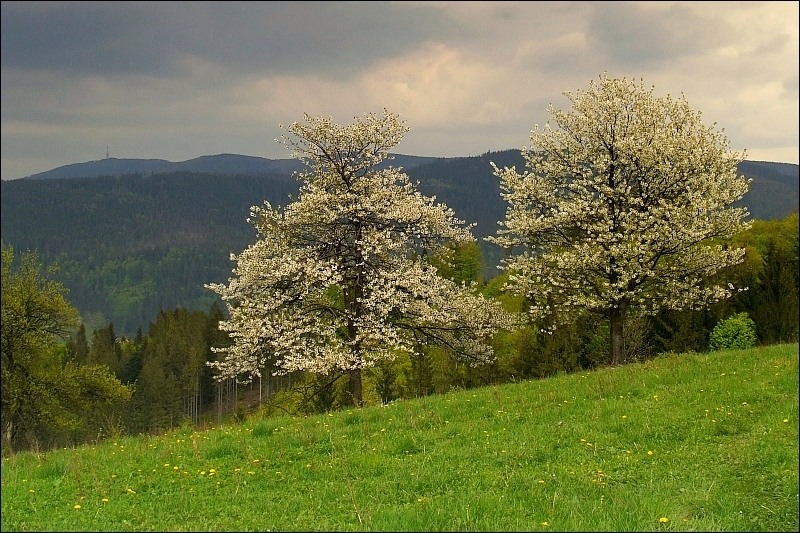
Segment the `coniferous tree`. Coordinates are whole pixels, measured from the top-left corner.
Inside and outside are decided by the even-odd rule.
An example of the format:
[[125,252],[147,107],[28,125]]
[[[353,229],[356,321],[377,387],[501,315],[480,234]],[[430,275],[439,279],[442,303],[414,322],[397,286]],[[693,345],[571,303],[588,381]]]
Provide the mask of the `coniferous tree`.
[[109,323],[106,327],[95,330],[92,337],[92,341],[89,348],[89,361],[93,364],[105,365],[120,378],[124,372],[121,366],[121,358],[120,347],[115,332],[113,323]]
[[85,325],[81,323],[73,339],[70,339],[67,343],[69,358],[79,364],[89,364],[89,346],[86,335]]

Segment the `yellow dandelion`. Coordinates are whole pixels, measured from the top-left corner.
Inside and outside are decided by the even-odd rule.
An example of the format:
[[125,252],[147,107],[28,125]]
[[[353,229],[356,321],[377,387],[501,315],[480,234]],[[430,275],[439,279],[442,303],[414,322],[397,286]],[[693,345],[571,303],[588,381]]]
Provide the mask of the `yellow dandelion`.
[[128,488],[127,491],[130,494],[136,494],[136,491],[130,488]]
[[107,498],[103,498],[102,497],[101,502],[106,503],[110,500]]
[[659,523],[664,524],[668,523],[670,521],[669,518],[665,517],[661,517],[660,519],[659,517]]
[[74,507],[74,509],[78,510],[81,509],[81,505],[80,504],[76,504]]
[[542,523],[541,521],[541,526],[544,527],[549,527],[550,525],[551,524],[547,521],[543,521]]
[[655,453],[651,450],[648,450],[647,455],[651,455],[651,456]]

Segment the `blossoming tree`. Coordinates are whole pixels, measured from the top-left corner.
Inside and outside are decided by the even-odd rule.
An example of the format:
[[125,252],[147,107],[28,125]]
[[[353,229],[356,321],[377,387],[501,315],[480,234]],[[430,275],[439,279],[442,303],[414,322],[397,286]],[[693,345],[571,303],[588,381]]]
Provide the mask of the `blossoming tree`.
[[234,344],[217,350],[225,355],[214,364],[222,377],[250,377],[259,375],[266,362],[271,360],[280,373],[298,370],[320,373],[338,371],[349,374],[349,392],[355,405],[363,404],[361,370],[402,351],[415,352],[423,342],[446,346],[456,355],[478,364],[494,357],[488,340],[497,329],[511,323],[498,305],[481,297],[472,287],[443,278],[425,258],[454,243],[475,242],[471,232],[448,207],[422,195],[399,168],[382,165],[408,129],[398,117],[384,110],[383,115],[368,114],[349,125],[334,124],[330,118],[305,116],[305,123],[292,123],[287,129],[295,137],[282,139],[294,156],[305,163],[306,170],[295,175],[302,181],[298,198],[281,210],[268,204],[252,207],[250,220],[258,231],[256,242],[231,259],[237,262],[228,284],[208,284],[226,303],[231,318],[219,324],[230,336]]
[[530,313],[549,325],[568,320],[584,309],[599,313],[610,320],[610,346],[612,365],[625,361],[623,321],[633,313],[653,314],[660,310],[698,308],[731,296],[735,288],[720,286],[708,281],[718,270],[742,262],[744,249],[727,248],[721,241],[748,226],[746,208],[730,205],[748,192],[748,181],[736,171],[745,153],[732,153],[723,132],[702,124],[700,113],[690,108],[683,94],[680,99],[654,97],[652,89],[625,79],[613,79],[604,74],[586,90],[566,94],[573,106],[569,113],[548,107],[551,123],[531,131],[531,147],[521,149],[527,167],[522,174],[512,168],[492,166],[501,183],[501,194],[510,204],[493,242],[522,252],[503,261],[510,273],[507,288],[530,299]]

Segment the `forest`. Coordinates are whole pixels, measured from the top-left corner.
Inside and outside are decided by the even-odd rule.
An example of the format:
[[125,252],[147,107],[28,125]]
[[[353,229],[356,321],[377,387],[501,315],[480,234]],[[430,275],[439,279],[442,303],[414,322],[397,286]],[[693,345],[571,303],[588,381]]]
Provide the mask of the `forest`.
[[[758,219],[756,208],[741,204],[752,183],[721,147],[725,144],[682,107],[667,101],[641,106],[644,124],[669,117],[682,123],[673,157],[648,153],[673,146],[673,128],[646,130],[663,138],[636,149],[613,136],[597,143],[595,122],[560,114],[566,128],[582,132],[561,139],[549,131],[535,139],[543,145],[562,143],[557,149],[489,154],[474,160],[459,160],[452,176],[435,162],[417,167],[427,184],[394,167],[375,168],[406,132],[401,120],[387,111],[341,127],[320,116],[289,128],[298,139],[288,141],[311,165],[293,185],[285,175],[235,180],[191,174],[45,180],[3,189],[3,450],[74,445],[116,435],[156,432],[181,426],[200,426],[245,417],[249,412],[306,414],[548,376],[645,360],[659,355],[798,342],[798,212]],[[595,104],[620,91],[642,96],[624,80],[606,80],[582,111],[600,122]],[[40,220],[8,215],[6,190],[17,190],[19,206],[35,207]],[[468,180],[470,165],[488,162],[494,185]],[[634,137],[643,130],[636,114],[624,113]],[[261,206],[246,196],[255,185],[261,187]],[[98,295],[107,295],[106,308],[88,308]],[[6,217],[17,225],[6,239]],[[134,317],[121,325],[108,316]],[[450,204],[436,203],[456,189]],[[215,264],[221,256],[229,262],[227,269]],[[684,158],[687,143],[696,150]]]

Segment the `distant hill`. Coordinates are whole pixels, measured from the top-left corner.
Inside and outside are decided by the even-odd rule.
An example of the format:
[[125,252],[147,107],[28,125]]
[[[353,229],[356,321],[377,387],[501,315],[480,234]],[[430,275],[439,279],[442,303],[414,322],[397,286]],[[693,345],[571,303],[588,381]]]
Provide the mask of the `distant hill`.
[[[295,160],[270,160],[254,157],[225,154],[176,163],[161,160],[109,159],[67,166],[26,178],[0,182],[0,232],[3,241],[19,250],[37,250],[45,263],[57,262],[61,269],[56,276],[69,290],[69,301],[80,309],[89,329],[112,322],[119,333],[130,335],[156,317],[159,309],[187,308],[206,310],[217,297],[202,284],[227,281],[233,266],[228,257],[252,243],[256,233],[246,221],[251,206],[268,201],[273,205],[286,205],[300,185],[290,174],[300,166]],[[524,170],[520,150],[508,150],[461,158],[431,158],[397,155],[389,164],[402,167],[423,193],[451,207],[459,218],[474,224],[473,234],[480,239],[487,278],[496,275],[502,251],[481,239],[494,233],[508,206],[500,196],[498,179],[493,175],[490,163]],[[754,180],[742,202],[756,219],[777,219],[798,210],[799,165],[745,160],[739,171]],[[109,174],[93,175],[101,170]]]
[[[135,174],[164,174],[178,172],[188,172],[227,175],[259,175],[279,173],[290,174],[303,168],[302,163],[295,159],[269,159],[260,157],[234,154],[221,154],[204,156],[181,162],[172,162],[161,159],[126,159],[110,158],[82,163],[69,164],[47,171],[28,176],[22,179],[53,179],[103,177],[112,177]],[[391,161],[384,163],[409,169],[438,159],[433,157],[410,156],[397,154]]]

